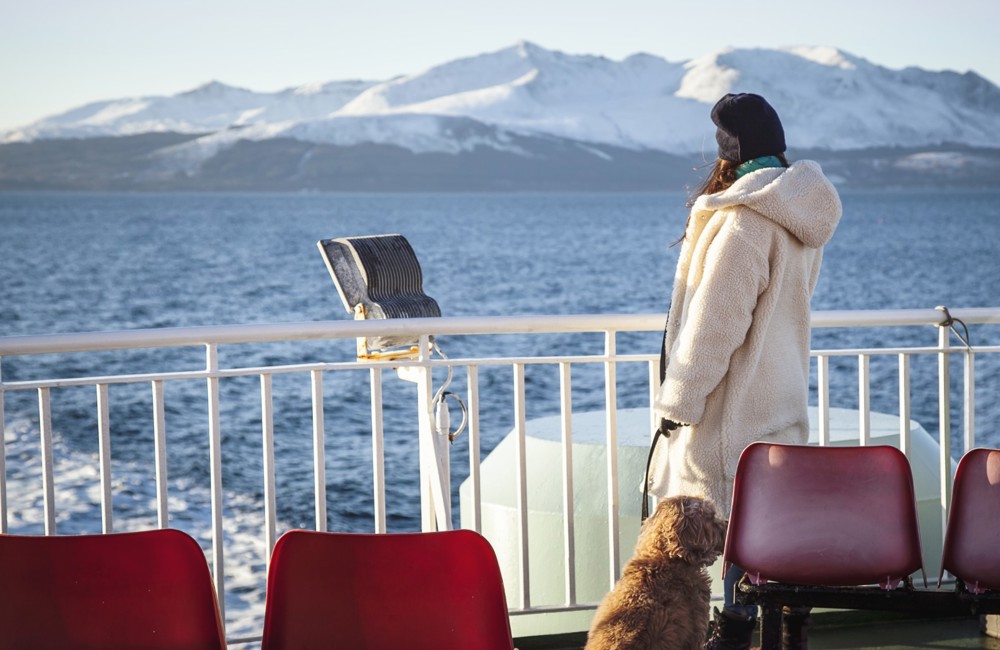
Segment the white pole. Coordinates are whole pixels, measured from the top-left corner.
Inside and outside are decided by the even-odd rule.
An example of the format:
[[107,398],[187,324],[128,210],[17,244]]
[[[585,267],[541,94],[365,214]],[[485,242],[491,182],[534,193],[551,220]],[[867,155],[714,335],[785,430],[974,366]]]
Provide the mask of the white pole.
[[[446,436],[439,436],[435,430],[435,420],[432,407],[433,395],[432,370],[429,365],[417,366],[418,406],[418,428],[421,474],[422,531],[447,530],[451,528],[450,482],[447,440]],[[419,362],[429,362],[430,341],[428,335],[422,335],[419,341]]]
[[219,378],[216,374],[218,370],[218,351],[215,345],[206,345],[207,371],[212,374],[207,379],[209,422],[210,492],[212,527],[213,574],[221,617],[225,622],[224,557],[223,495],[222,484],[220,403]]

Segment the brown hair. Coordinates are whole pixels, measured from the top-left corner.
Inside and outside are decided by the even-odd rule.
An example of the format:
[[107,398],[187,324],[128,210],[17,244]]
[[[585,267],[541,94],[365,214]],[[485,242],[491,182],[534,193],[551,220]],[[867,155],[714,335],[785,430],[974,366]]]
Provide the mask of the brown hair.
[[[714,194],[728,189],[736,180],[736,169],[743,163],[717,159],[713,165],[710,172],[694,194],[689,197],[686,207],[690,210],[699,196],[709,194]],[[789,163],[783,153],[773,154],[781,163],[783,167],[788,167]],[[679,239],[672,243],[672,247],[683,242],[690,219],[690,213],[684,230]]]

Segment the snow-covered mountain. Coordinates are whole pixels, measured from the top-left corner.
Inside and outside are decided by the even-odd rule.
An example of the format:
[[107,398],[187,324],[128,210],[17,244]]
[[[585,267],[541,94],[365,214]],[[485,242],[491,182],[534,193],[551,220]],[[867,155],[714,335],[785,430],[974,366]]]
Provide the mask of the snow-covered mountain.
[[384,81],[341,81],[263,94],[214,82],[179,95],[105,101],[84,106],[4,134],[3,143],[171,132],[204,135],[162,151],[162,157],[186,171],[239,142],[283,138],[331,145],[394,144],[416,153],[459,153],[481,147],[518,154],[517,136],[558,138],[637,151],[649,150],[688,155],[714,152],[714,129],[708,117],[711,105],[726,92],[757,92],[766,96],[782,117],[792,148],[842,150],[875,147],[916,147],[950,143],[1000,148],[1000,88],[974,73],[934,72],[913,68],[891,70],[834,48],[728,49],[678,64],[647,54],[636,54],[618,62],[595,56],[564,54],[524,42],[498,51],[448,62],[425,71]]
[[0,135],[0,189],[209,190],[441,190],[658,190],[691,187],[717,152],[709,109],[727,92],[757,92],[767,97],[782,117],[792,157],[809,154],[841,185],[860,187],[946,186],[993,187],[1000,170],[1000,88],[974,73],[935,72],[914,68],[891,70],[835,48],[727,49],[677,64],[645,53],[617,61],[595,56],[564,54],[524,42],[498,51],[451,61],[424,71],[383,81],[334,81],[265,94],[214,82],[177,95],[113,100],[89,104]]
[[204,133],[249,125],[313,120],[323,118],[336,111],[377,82],[352,80],[309,85],[288,89],[275,93],[261,93],[213,81],[192,90],[171,96],[156,96],[103,101],[88,104],[8,132],[2,142],[23,142],[41,139],[132,135],[144,133]]

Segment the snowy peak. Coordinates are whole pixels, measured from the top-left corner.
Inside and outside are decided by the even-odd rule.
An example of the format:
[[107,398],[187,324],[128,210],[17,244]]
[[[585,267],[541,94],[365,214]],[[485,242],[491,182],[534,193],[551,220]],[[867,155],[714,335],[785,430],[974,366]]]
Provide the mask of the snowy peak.
[[376,82],[353,80],[315,84],[273,93],[261,93],[213,81],[172,96],[152,96],[96,102],[39,121],[6,134],[0,141],[11,142],[53,138],[80,138],[166,132],[189,133],[212,133],[232,127],[318,119],[337,111],[352,99]]
[[912,68],[900,71],[886,68],[835,48],[793,47],[776,50],[728,49],[688,62],[688,69],[678,95],[708,104],[727,92],[756,92],[766,96],[782,117],[788,142],[795,148],[849,149],[886,146],[921,146],[952,143],[994,147],[1000,146],[1000,88],[973,73],[935,72]]
[[787,48],[787,52],[821,65],[849,70],[855,69],[860,65],[871,65],[865,60],[833,47],[815,46],[800,46]]
[[939,94],[952,97],[956,103],[961,103],[971,108],[987,111],[1000,112],[1000,88],[971,70],[961,74],[953,71],[931,72],[915,67],[909,67],[899,72],[899,78],[905,83],[915,86],[922,86]]
[[767,97],[781,116],[791,148],[851,149],[893,146],[927,146],[949,143],[1000,148],[1000,88],[974,73],[936,72],[913,68],[891,70],[836,48],[799,46],[777,49],[725,49],[684,62],[673,63],[649,54],[636,54],[618,62],[599,56],[568,54],[523,41],[503,49],[451,61],[415,73],[380,82],[356,80],[309,84],[272,93],[257,92],[214,81],[173,96],[141,97],[94,103],[48,118],[7,134],[2,141],[168,132],[205,134],[206,151],[216,151],[241,139],[292,138],[308,142],[397,144],[413,151],[464,151],[471,145],[503,148],[509,134],[574,140],[583,143],[685,154],[714,154],[714,129],[708,117],[713,102],[728,92],[757,92]]
[[425,103],[439,98],[473,93],[480,90],[513,84],[533,71],[534,67],[531,61],[531,52],[539,48],[525,42],[515,46],[491,53],[460,59],[431,68],[425,71],[391,80],[371,88],[343,108],[342,113],[355,115],[387,112]]
[[654,148],[667,150],[684,146],[683,138],[669,136],[670,115],[685,112],[672,95],[682,74],[682,66],[648,55],[635,55],[621,62],[588,55],[572,55],[546,50],[528,42],[494,52],[457,60],[372,87],[339,111],[338,115],[375,115],[399,113],[414,113],[469,117],[488,124],[524,134],[554,136],[639,149]]
[[180,93],[179,96],[186,97],[197,100],[204,99],[226,98],[238,94],[253,94],[252,91],[227,85],[218,81],[213,80],[188,91]]

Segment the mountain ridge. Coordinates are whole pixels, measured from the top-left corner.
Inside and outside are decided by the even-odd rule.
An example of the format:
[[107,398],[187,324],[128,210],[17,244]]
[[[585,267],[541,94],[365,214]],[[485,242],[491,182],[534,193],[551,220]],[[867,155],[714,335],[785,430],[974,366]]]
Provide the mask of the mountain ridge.
[[[632,148],[684,153],[698,152],[713,130],[706,116],[712,104],[726,92],[758,92],[766,96],[783,118],[790,141],[807,148],[851,149],[868,146],[918,146],[954,142],[976,146],[1000,147],[1000,88],[975,73],[933,72],[911,67],[894,71],[833,47],[727,48],[676,64],[642,52],[616,62],[601,56],[565,54],[524,41],[500,50],[457,59],[414,73],[383,81],[353,80],[325,82],[263,93],[214,81],[174,95],[106,100],[66,111],[3,134],[4,143],[50,138],[132,135],[151,132],[216,133],[233,128],[256,127],[242,138],[269,138],[281,134],[308,141],[326,142],[323,129],[342,130],[336,118],[416,114],[470,118],[501,129]],[[420,153],[403,139],[399,144]]]
[[[505,48],[455,60],[383,81],[359,79],[311,83],[266,94],[213,81],[175,95],[119,99],[91,103],[10,131],[0,137],[0,185],[15,186],[27,171],[14,169],[12,160],[31,160],[32,182],[45,180],[47,163],[56,185],[66,166],[44,157],[59,149],[85,151],[69,142],[82,138],[99,157],[162,143],[127,163],[108,161],[118,174],[145,188],[154,177],[156,186],[202,187],[210,176],[221,185],[256,186],[254,181],[221,180],[219,168],[265,171],[254,165],[242,166],[233,161],[234,153],[286,156],[295,151],[363,153],[366,161],[385,156],[396,173],[408,176],[407,164],[421,165],[421,156],[446,155],[499,165],[500,175],[523,182],[518,163],[573,185],[554,165],[588,170],[595,157],[615,180],[608,186],[631,187],[623,169],[648,179],[636,166],[678,159],[701,162],[715,158],[714,127],[708,117],[713,103],[726,92],[757,92],[767,97],[783,118],[788,145],[794,150],[813,151],[830,160],[845,159],[844,153],[876,148],[897,150],[888,166],[948,180],[982,183],[994,172],[992,154],[972,155],[966,149],[1000,150],[1000,88],[973,72],[929,71],[914,67],[895,71],[834,47],[726,48],[678,63],[640,52],[617,62],[602,56],[567,54],[524,41]],[[462,176],[464,165],[441,163],[435,168]],[[102,187],[100,178],[84,173],[87,187]],[[126,147],[106,140],[118,137],[134,138]],[[142,138],[154,134],[178,134],[173,139]],[[946,144],[954,149],[950,157],[938,155]],[[340,179],[319,187],[342,187]],[[528,185],[549,186],[541,179]]]

